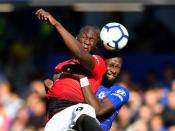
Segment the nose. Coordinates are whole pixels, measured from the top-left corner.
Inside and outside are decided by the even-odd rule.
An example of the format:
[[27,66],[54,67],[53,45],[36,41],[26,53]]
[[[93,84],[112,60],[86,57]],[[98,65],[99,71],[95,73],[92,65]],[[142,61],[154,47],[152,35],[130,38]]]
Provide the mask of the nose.
[[112,68],[111,71],[113,75],[116,75],[117,74],[117,70],[114,68]]
[[86,45],[90,45],[90,39],[88,38],[86,38],[84,42]]

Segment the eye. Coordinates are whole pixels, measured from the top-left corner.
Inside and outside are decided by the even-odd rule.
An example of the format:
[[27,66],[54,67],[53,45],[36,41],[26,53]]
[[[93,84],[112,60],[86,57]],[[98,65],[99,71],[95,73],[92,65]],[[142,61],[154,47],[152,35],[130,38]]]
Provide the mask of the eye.
[[121,66],[120,65],[116,65],[115,68],[121,68]]
[[109,67],[113,67],[113,64],[111,63],[108,64]]

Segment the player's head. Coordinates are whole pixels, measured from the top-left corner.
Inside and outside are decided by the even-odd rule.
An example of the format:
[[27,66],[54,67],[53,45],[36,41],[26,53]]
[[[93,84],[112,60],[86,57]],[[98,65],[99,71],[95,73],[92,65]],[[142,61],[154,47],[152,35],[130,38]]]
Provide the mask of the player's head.
[[77,37],[77,38],[79,41],[83,46],[86,51],[90,52],[96,48],[99,38],[99,31],[95,26],[89,25],[87,25],[82,28],[81,29]]
[[122,58],[119,54],[113,53],[115,54],[109,53],[105,55],[104,56],[103,58],[105,59],[106,67],[106,72],[103,77],[102,82],[102,84],[109,87],[115,83],[117,78],[118,78],[118,76],[120,72],[122,65]]

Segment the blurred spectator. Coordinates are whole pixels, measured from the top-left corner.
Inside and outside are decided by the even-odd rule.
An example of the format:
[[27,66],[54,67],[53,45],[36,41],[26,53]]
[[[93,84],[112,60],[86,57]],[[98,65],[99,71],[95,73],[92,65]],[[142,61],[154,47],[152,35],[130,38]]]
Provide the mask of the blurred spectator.
[[131,72],[129,72],[126,70],[121,72],[119,84],[122,85],[120,84],[124,85],[124,87],[130,90],[136,90],[140,89],[140,87],[139,83],[135,83],[132,79],[132,77],[130,73]]
[[44,98],[46,93],[43,81],[39,80],[34,80],[30,83],[29,87],[32,93],[35,93],[39,95],[39,96]]
[[31,81],[30,80],[28,87],[29,88],[24,88],[24,89],[20,91],[20,97],[21,95],[24,99],[25,98],[32,93],[35,93],[41,97],[43,97],[44,98],[46,93],[43,81],[39,79],[35,79]]
[[10,131],[24,131],[28,122],[30,117],[30,113],[28,109],[29,108],[23,107],[21,108],[20,108],[16,115],[16,116],[12,124]]
[[173,79],[171,85],[171,90],[174,91],[175,91],[175,79]]
[[115,130],[120,131],[122,130],[118,129],[118,124],[116,120],[114,121],[113,121],[112,125],[109,131],[117,131]]
[[168,107],[166,108],[164,114],[163,112],[164,118],[163,116],[165,123],[165,125],[168,126],[175,125],[175,91],[173,91],[169,93],[168,98]]
[[150,123],[150,127],[151,131],[167,131],[166,127],[164,125],[163,120],[161,115],[153,115],[151,120]]
[[171,125],[173,126],[169,126],[168,131],[175,131],[175,125]]
[[128,107],[128,105],[127,107],[126,105],[122,107],[119,113],[117,119],[119,120],[117,122],[118,126],[118,130],[123,131],[125,131],[128,126],[130,123],[131,117],[131,113]]
[[152,108],[152,106],[153,106],[157,103],[159,102],[159,94],[155,92],[157,91],[153,89],[151,90],[147,90],[144,95],[144,104]]
[[126,131],[150,131],[148,129],[148,125],[144,120],[140,120],[140,119],[136,121],[127,128]]
[[140,107],[139,112],[139,119],[147,123],[148,125],[150,121],[153,114],[152,115],[152,111],[151,108],[147,105],[142,105],[144,106]]
[[152,110],[153,114],[159,115],[163,114],[164,110],[163,105],[159,103],[156,103],[156,104],[152,106]]
[[0,131],[8,131],[10,127],[10,118],[7,114],[7,112],[3,106],[0,100]]
[[45,114],[46,110],[45,103],[44,99],[39,96],[39,95],[35,93],[31,93],[26,99],[26,105],[30,111],[31,112],[30,121],[26,124],[29,126],[33,126],[38,129],[43,127],[44,126],[46,122],[46,118]]
[[24,103],[22,99],[16,94],[12,92],[11,91],[11,87],[10,83],[6,80],[4,82],[3,80],[0,84],[0,100],[2,103],[2,104],[10,118],[11,119],[13,120],[16,114],[16,113],[21,106],[22,108],[23,103]]
[[175,76],[174,75],[174,65],[171,63],[167,63],[164,65],[163,74],[163,78],[164,76],[163,83],[163,88],[165,88],[169,90],[171,89],[171,83],[173,80]]
[[149,68],[146,72],[145,77],[145,81],[143,85],[143,89],[142,87],[143,90],[147,90],[151,88],[155,88],[158,84],[158,80],[157,75],[154,69],[153,68]]
[[138,116],[138,111],[141,106],[143,102],[140,92],[136,91],[130,91],[130,96],[129,100],[128,104],[129,102],[129,107],[131,114],[131,120],[132,122],[136,120]]

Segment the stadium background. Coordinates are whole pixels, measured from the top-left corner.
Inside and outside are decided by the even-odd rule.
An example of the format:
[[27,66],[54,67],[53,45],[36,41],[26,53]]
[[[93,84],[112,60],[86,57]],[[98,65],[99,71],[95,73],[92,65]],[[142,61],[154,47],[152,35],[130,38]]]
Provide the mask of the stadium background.
[[61,38],[56,30],[52,27],[39,21],[34,14],[36,10],[42,8],[50,12],[58,20],[63,24],[63,26],[75,36],[83,25],[92,24],[100,28],[107,23],[115,21],[123,24],[128,30],[130,36],[128,44],[121,52],[124,62],[119,81],[120,84],[130,89],[131,94],[128,104],[122,108],[117,118],[112,127],[111,131],[168,131],[175,131],[175,81],[174,77],[175,55],[175,46],[174,42],[175,36],[175,7],[173,1],[154,1],[154,0],[138,2],[129,0],[122,3],[121,1],[110,1],[113,3],[107,3],[103,1],[85,1],[87,2],[72,0],[59,1],[49,0],[51,1],[43,0],[12,0],[0,0],[0,131],[23,131],[41,131],[45,121],[44,87],[42,81],[44,79],[52,76],[54,67],[57,63],[70,58],[70,54],[65,47]]

